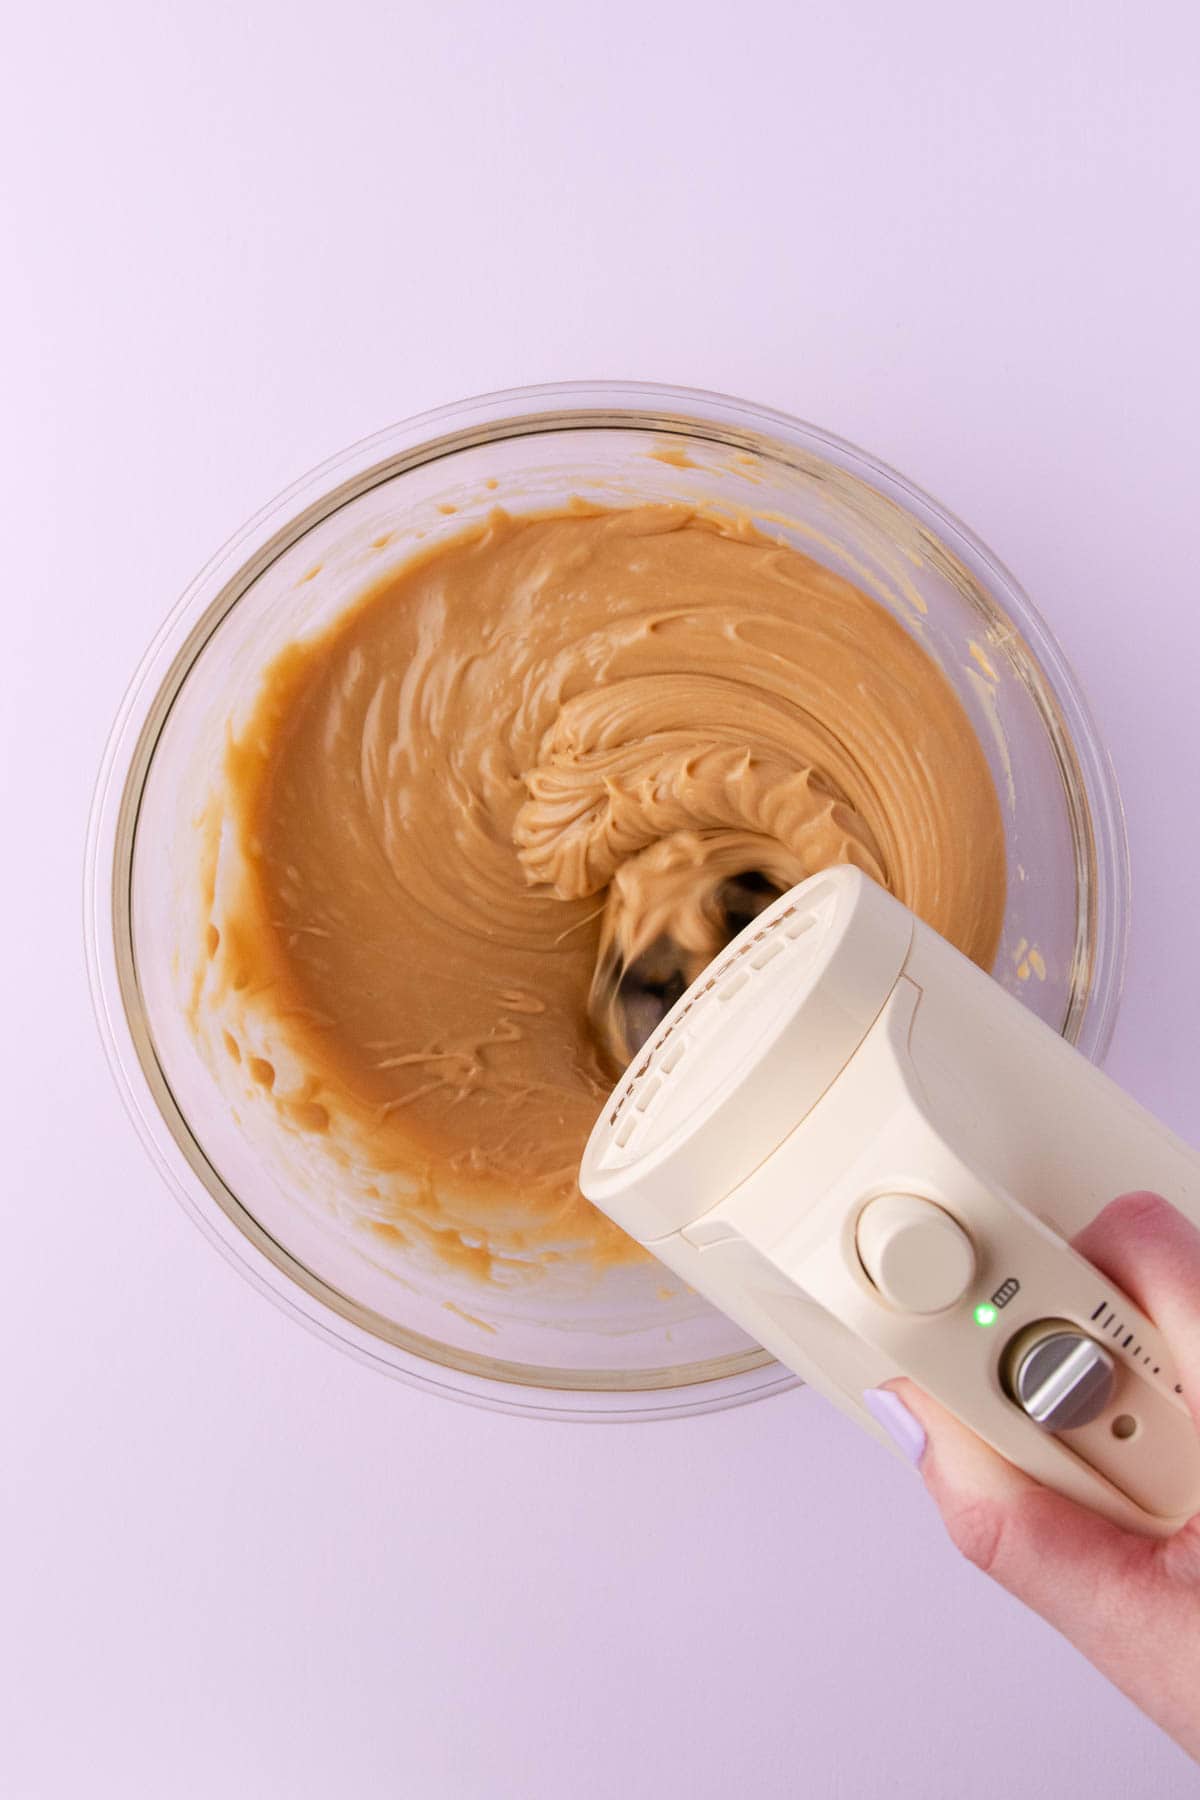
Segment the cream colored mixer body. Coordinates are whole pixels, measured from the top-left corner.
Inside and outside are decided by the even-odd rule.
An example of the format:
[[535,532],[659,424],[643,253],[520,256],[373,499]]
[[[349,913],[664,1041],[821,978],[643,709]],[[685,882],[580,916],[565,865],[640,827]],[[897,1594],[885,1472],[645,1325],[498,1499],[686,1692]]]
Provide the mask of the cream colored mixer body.
[[1200,1222],[1200,1157],[1011,996],[863,874],[845,867],[820,874],[783,896],[749,925],[673,1008],[619,1083],[588,1141],[580,1176],[584,1194],[779,1359],[881,1438],[861,1399],[864,1389],[907,1374],[1015,1464],[1122,1525],[1163,1536],[1200,1508],[1200,1445],[1170,1353],[1154,1323],[1066,1242],[1121,1191],[1150,1187]]

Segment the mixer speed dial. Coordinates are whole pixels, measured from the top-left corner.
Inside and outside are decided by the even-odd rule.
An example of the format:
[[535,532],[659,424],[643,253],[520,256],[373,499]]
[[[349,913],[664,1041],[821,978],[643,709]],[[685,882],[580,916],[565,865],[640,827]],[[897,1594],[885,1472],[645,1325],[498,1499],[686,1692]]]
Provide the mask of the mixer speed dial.
[[1007,1356],[1007,1373],[1011,1396],[1032,1420],[1048,1431],[1056,1432],[1086,1425],[1103,1413],[1113,1397],[1116,1379],[1116,1361],[1105,1348],[1082,1331],[1062,1321],[1044,1321],[1019,1334]]

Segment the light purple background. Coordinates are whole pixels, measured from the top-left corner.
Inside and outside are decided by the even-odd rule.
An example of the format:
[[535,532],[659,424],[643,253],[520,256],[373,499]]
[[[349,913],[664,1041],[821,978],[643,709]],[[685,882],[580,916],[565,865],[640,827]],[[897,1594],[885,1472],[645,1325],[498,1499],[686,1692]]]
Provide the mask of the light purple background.
[[145,1162],[104,1067],[84,990],[78,878],[90,785],[119,692],[174,597],[212,550],[275,490],[337,447],[399,416],[484,388],[571,376],[627,374],[721,388],[798,412],[882,454],[968,520],[1025,582],[1077,664],[1116,760],[1128,803],[1137,900],[1128,994],[1110,1067],[1181,1131],[1200,1137],[1196,1082],[1200,400],[1195,6],[1181,3],[607,5],[115,3],[18,7],[5,23],[4,244],[19,246],[0,291],[5,359],[2,761],[4,994],[3,1577],[0,1790],[8,1800],[301,1800],[322,1794],[460,1800],[961,1796],[1179,1797],[1197,1790],[1195,1768],[1053,1634],[955,1559],[916,1480],[807,1392],[674,1426],[568,1428],[497,1417],[424,1398],[341,1357],[272,1309],[201,1240]]

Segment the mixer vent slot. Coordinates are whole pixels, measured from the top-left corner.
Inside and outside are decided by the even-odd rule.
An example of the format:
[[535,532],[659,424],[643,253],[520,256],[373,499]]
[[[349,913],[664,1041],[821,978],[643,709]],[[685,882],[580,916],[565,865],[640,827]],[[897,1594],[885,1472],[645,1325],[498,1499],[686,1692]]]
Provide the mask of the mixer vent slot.
[[617,1149],[627,1150],[645,1119],[651,1118],[661,1105],[661,1097],[688,1052],[689,1046],[717,1017],[707,1008],[710,999],[726,1004],[743,994],[757,975],[816,925],[822,913],[790,907],[764,922],[736,950],[715,967],[698,991],[659,1029],[607,1117]]

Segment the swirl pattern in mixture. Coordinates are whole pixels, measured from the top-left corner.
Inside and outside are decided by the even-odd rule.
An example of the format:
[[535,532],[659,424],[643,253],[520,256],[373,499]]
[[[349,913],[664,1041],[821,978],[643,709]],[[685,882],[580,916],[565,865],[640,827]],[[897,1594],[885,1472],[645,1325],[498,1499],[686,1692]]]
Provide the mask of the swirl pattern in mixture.
[[634,1251],[579,1195],[574,1177],[584,1139],[615,1073],[612,986],[621,971],[673,944],[688,975],[702,968],[729,928],[722,895],[746,874],[781,889],[834,862],[859,865],[985,967],[994,956],[1005,900],[1003,841],[997,797],[983,752],[953,690],[923,648],[881,605],[799,553],[739,523],[656,505],[607,513],[581,507],[529,521],[503,515],[393,573],[320,639],[291,648],[268,674],[254,718],[230,750],[212,924],[218,943],[205,979],[205,1000],[238,1046],[248,1011],[282,1048],[262,1095],[293,1128],[319,1131],[338,1143],[376,1225],[493,1276],[566,1254],[603,1262]]

